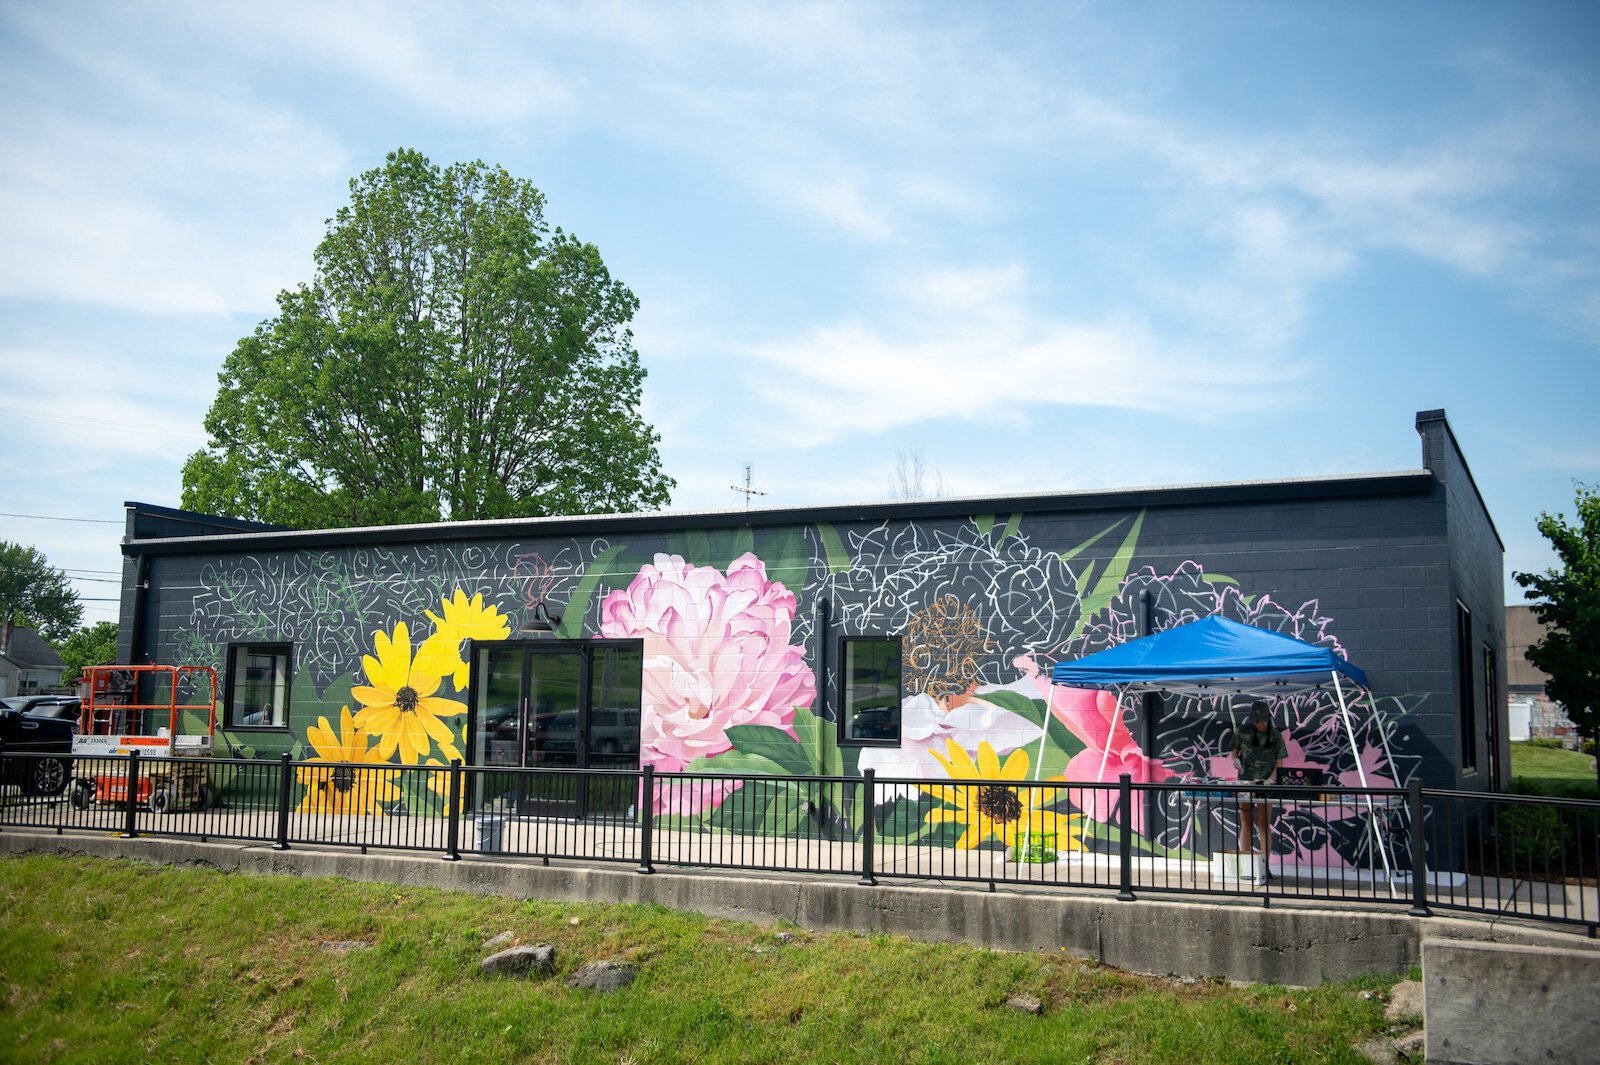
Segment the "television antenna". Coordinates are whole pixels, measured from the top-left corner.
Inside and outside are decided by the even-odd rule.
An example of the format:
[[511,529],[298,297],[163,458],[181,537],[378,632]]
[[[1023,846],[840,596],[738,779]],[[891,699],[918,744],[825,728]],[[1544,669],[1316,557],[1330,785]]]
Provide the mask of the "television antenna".
[[754,489],[752,485],[752,464],[744,464],[744,482],[743,487],[736,485],[730,486],[731,490],[743,494],[745,498],[745,509],[749,509],[752,496],[765,496],[767,492]]

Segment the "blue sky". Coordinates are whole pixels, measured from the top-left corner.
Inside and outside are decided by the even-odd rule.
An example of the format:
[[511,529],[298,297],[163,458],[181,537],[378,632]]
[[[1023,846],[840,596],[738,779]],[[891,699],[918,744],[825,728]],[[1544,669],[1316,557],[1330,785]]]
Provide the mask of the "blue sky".
[[[712,5],[0,4],[0,512],[0,538],[33,544],[74,575],[85,598],[114,598],[122,501],[178,505],[182,459],[199,446],[222,359],[273,307],[276,292],[310,278],[312,251],[351,178],[403,145],[443,163],[476,158],[505,166],[546,193],[548,220],[590,241],[641,300],[635,339],[648,373],[645,404],[682,509],[737,508],[744,463],[772,506],[885,498],[899,454],[918,452],[952,496],[1416,469],[1415,411],[1445,407],[1506,545],[1508,571],[1552,563],[1533,525],[1541,510],[1572,512],[1573,480],[1600,481],[1600,7],[1590,4],[1193,4]],[[88,602],[88,621],[115,617],[114,602]]]

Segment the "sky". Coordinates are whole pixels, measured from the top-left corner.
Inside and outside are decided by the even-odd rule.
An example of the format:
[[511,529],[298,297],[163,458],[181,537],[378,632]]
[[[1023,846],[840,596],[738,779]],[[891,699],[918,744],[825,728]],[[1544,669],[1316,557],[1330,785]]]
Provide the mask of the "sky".
[[973,496],[1419,469],[1415,412],[1444,407],[1506,547],[1507,573],[1555,563],[1534,525],[1542,511],[1573,514],[1574,481],[1600,482],[1600,4],[1209,3],[246,4],[0,3],[0,539],[36,546],[75,581],[90,622],[115,619],[123,501],[179,506],[183,460],[206,443],[203,424],[225,355],[275,309],[276,293],[312,279],[312,252],[355,177],[405,146],[441,165],[475,159],[504,166],[545,193],[547,220],[591,243],[641,302],[633,327],[665,471],[677,480],[671,510],[739,509],[746,463],[763,507],[886,499],[900,458],[918,456],[944,495]]

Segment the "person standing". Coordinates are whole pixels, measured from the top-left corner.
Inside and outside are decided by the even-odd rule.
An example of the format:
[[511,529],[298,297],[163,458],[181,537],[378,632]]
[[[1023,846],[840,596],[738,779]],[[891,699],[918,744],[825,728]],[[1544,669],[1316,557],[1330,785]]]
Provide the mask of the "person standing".
[[[1249,728],[1234,731],[1232,754],[1240,784],[1270,785],[1277,783],[1277,770],[1288,754],[1283,734],[1272,726],[1269,707],[1265,701],[1257,700],[1251,704]],[[1258,836],[1260,858],[1255,877],[1257,884],[1264,884],[1269,877],[1270,834],[1269,829],[1271,806],[1262,793],[1243,792],[1240,797],[1242,814],[1240,840],[1244,852],[1255,854]]]

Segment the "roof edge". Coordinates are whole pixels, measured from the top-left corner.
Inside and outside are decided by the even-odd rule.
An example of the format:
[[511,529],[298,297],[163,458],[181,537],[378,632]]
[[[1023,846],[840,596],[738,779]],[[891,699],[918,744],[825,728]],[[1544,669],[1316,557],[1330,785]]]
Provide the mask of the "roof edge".
[[1434,484],[1434,473],[1423,469],[1320,477],[1200,483],[1185,485],[1103,489],[997,497],[969,497],[718,511],[663,511],[623,514],[556,516],[314,530],[263,529],[195,536],[124,540],[121,551],[127,556],[191,553],[197,550],[244,550],[332,546],[350,543],[397,543],[439,539],[464,540],[512,536],[592,535],[597,530],[640,531],[872,521],[886,518],[931,519],[1020,512],[1045,513],[1302,499],[1427,494]]

